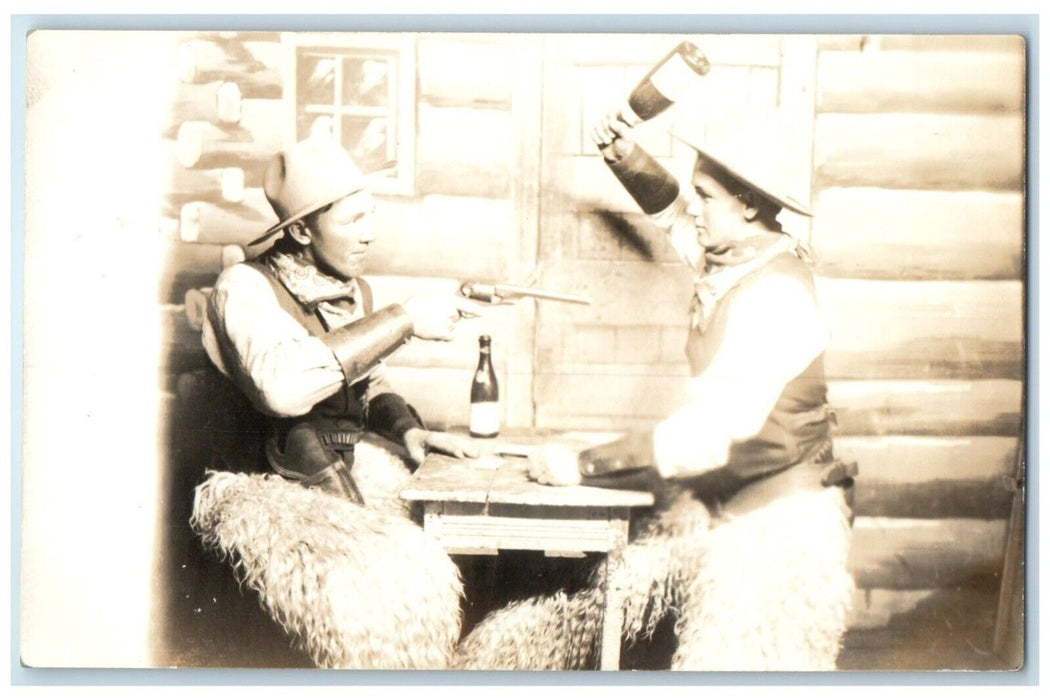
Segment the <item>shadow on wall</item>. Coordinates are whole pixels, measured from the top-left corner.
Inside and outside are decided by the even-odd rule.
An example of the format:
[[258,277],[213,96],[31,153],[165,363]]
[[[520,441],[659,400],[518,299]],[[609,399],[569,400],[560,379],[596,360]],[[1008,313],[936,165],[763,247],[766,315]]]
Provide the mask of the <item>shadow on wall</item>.
[[602,209],[593,211],[621,246],[628,249],[648,263],[655,261],[652,246],[649,240],[640,234],[629,219],[622,213]]

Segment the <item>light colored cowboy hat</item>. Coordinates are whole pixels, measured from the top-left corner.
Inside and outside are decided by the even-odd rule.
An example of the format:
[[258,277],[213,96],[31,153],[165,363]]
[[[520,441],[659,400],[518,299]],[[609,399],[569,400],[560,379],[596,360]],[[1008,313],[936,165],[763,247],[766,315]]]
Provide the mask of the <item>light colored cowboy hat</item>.
[[744,184],[783,208],[807,217],[814,216],[809,205],[792,195],[792,182],[797,182],[799,171],[805,164],[793,162],[788,151],[788,135],[775,121],[750,123],[745,121],[709,126],[701,132],[678,127],[671,132],[675,138],[698,152],[701,157],[714,162]]
[[362,173],[349,154],[332,137],[314,135],[277,154],[268,164],[263,181],[263,191],[280,221],[247,245],[255,246],[282,232],[285,228],[336,201],[365,190],[372,178]]

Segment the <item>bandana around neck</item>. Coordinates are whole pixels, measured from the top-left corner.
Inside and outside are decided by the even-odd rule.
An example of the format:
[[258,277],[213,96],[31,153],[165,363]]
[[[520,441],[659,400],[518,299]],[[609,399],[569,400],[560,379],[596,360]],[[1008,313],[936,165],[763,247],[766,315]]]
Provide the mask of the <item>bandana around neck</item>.
[[319,271],[314,264],[306,261],[300,256],[287,253],[275,253],[268,256],[268,262],[279,280],[298,301],[312,310],[323,302],[345,299],[356,300],[359,294],[358,284],[354,279],[344,282]]
[[789,253],[808,263],[810,259],[807,249],[802,242],[785,233],[764,233],[743,240],[731,246],[726,251],[716,254],[706,253],[704,272],[694,277],[694,293],[691,306],[691,326],[704,332],[718,302],[746,276],[761,267],[780,254]]

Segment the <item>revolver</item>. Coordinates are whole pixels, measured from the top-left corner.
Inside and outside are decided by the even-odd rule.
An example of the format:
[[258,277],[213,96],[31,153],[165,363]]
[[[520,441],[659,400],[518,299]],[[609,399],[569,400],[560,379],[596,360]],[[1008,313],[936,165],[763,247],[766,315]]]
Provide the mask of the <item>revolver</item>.
[[513,303],[524,297],[529,297],[546,300],[589,305],[591,300],[581,296],[539,289],[531,287],[497,283],[491,284],[474,281],[467,281],[461,285],[459,291],[462,296],[471,299],[492,304]]

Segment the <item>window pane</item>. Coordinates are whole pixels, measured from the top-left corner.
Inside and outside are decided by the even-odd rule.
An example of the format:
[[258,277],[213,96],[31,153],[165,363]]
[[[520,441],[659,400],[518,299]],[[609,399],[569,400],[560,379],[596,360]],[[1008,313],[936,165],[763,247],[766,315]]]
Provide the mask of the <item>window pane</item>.
[[335,100],[335,72],[336,62],[334,58],[308,54],[301,57],[298,63],[297,76],[297,101],[300,113],[306,105],[333,105]]
[[324,135],[330,138],[334,136],[333,120],[331,115],[326,114],[310,113],[300,112],[297,116],[296,141],[300,141],[312,136]]
[[344,59],[343,72],[342,101],[344,105],[355,106],[374,106],[385,107],[389,105],[389,78],[391,67],[389,60],[374,58],[349,57]]
[[342,122],[342,144],[351,154],[363,171],[368,172],[379,170],[388,162],[395,159],[392,137],[388,132],[388,122],[386,118],[352,117],[343,117]]

